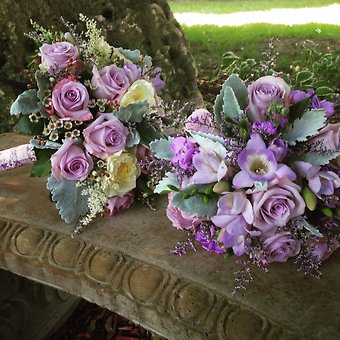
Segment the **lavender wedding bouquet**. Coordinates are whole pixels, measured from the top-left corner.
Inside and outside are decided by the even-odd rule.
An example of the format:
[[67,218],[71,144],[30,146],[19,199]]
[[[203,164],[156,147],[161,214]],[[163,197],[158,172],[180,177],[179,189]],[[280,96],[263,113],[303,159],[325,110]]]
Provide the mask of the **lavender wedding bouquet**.
[[32,22],[35,31],[28,34],[37,44],[39,48],[25,72],[29,83],[28,90],[19,95],[11,107],[10,113],[21,117],[17,125],[17,130],[34,135],[30,144],[2,152],[0,156],[0,169],[5,170],[29,162],[33,162],[32,176],[48,176],[47,186],[63,220],[69,223],[77,222],[76,233],[86,226],[97,216],[107,212],[111,215],[122,209],[129,207],[136,197],[146,200],[148,195],[143,190],[146,186],[139,163],[148,153],[147,147],[150,141],[163,135],[152,126],[153,116],[158,115],[160,100],[156,93],[165,85],[159,76],[160,68],[152,68],[152,62],[150,56],[142,56],[139,50],[132,51],[112,47],[105,41],[96,25],[95,21],[80,15],[80,19],[84,24],[87,30],[78,34],[75,25],[64,22],[68,29],[67,33],[49,31]]
[[[156,157],[148,162],[147,167],[158,179],[153,187],[156,193],[168,195],[167,215],[174,227],[186,233],[187,239],[178,243],[173,253],[181,255],[189,248],[196,249],[195,243],[200,244],[204,250],[224,255],[236,255],[243,264],[254,263],[265,269],[273,262],[284,262],[292,256],[303,271],[319,277],[319,266],[340,244],[340,203],[339,199],[340,185],[340,129],[339,114],[334,112],[334,103],[317,97],[312,89],[307,92],[291,90],[282,78],[271,76],[261,77],[248,86],[236,75],[231,75],[224,84],[214,103],[213,114],[204,109],[195,110],[180,126],[181,115],[169,121],[170,137],[153,141],[149,146]],[[252,280],[251,275],[242,273],[243,281]],[[172,128],[176,122],[177,130]]]

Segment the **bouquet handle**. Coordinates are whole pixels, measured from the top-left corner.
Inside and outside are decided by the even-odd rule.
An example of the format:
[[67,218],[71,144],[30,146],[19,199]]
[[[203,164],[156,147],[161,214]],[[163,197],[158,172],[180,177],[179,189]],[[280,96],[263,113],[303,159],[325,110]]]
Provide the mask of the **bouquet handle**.
[[36,158],[35,153],[31,144],[24,144],[22,145],[1,151],[0,152],[0,172],[11,169],[21,166],[25,164],[31,164],[35,162]]

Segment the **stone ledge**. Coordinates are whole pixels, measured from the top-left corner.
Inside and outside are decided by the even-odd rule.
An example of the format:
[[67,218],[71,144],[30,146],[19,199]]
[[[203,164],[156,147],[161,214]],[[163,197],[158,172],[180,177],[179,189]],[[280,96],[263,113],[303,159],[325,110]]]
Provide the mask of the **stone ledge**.
[[[225,260],[221,257],[201,251],[180,257],[170,255],[169,251],[183,235],[170,226],[164,212],[166,202],[160,199],[156,213],[138,204],[112,219],[106,218],[97,221],[80,235],[73,239],[69,236],[74,228],[62,222],[53,203],[49,202],[45,185],[46,179],[29,178],[30,166],[0,173],[0,267],[18,274],[63,290],[110,309],[169,339],[315,339],[337,339],[339,335],[340,299],[338,292],[340,288],[339,254],[335,254],[323,267],[324,277],[320,280],[313,280],[298,272],[292,263],[273,266],[268,274],[254,269],[256,279],[243,294],[231,295],[235,280],[233,274],[238,268],[234,259]],[[24,137],[9,134],[0,136],[0,149],[26,142]]]

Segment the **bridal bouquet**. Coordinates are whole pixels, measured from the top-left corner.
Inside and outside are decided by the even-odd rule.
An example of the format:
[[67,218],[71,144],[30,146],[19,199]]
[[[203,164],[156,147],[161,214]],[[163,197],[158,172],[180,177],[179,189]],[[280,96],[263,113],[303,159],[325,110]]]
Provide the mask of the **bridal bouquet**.
[[[195,110],[183,123],[182,127],[172,131],[171,137],[154,140],[149,146],[156,157],[150,160],[147,166],[155,174],[162,174],[154,187],[156,193],[168,195],[167,216],[174,226],[186,233],[188,238],[177,245],[173,253],[181,255],[189,248],[195,249],[195,242],[199,243],[206,251],[246,258],[243,263],[254,263],[263,268],[274,262],[284,262],[293,256],[297,264],[307,273],[318,276],[320,263],[340,246],[340,140],[340,129],[339,114],[335,113],[333,103],[319,98],[313,91],[292,91],[282,78],[270,76],[261,77],[248,86],[236,75],[231,75],[223,86],[214,103],[213,114],[204,109]],[[240,275],[247,281],[252,279],[245,274]],[[178,117],[169,122],[179,121],[182,117]]]
[[17,125],[18,130],[34,135],[30,144],[2,152],[0,156],[0,168],[4,170],[28,162],[34,162],[32,176],[48,176],[47,186],[62,218],[68,223],[78,222],[75,232],[86,226],[97,216],[107,212],[111,215],[122,209],[130,206],[136,195],[147,199],[146,194],[141,191],[144,186],[139,161],[143,160],[148,151],[147,146],[152,139],[162,136],[152,125],[153,116],[157,116],[160,100],[157,95],[164,85],[159,75],[160,68],[152,68],[151,57],[142,55],[138,50],[131,51],[112,47],[105,41],[96,25],[95,21],[80,15],[80,20],[86,25],[86,31],[78,34],[74,25],[64,22],[68,29],[67,33],[51,32],[33,23],[35,30],[29,34],[40,48],[25,71],[29,84],[27,91],[19,95],[11,107],[10,113],[21,117]]

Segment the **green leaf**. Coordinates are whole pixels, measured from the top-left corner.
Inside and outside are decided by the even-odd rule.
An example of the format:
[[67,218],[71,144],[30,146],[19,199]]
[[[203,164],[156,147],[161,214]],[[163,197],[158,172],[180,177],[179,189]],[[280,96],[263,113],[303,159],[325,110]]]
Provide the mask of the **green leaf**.
[[296,76],[296,83],[300,84],[308,81],[313,78],[313,73],[309,71],[300,71],[302,72],[298,72]]
[[147,122],[144,121],[136,125],[136,128],[140,135],[140,139],[141,139],[140,143],[145,146],[148,147],[151,142],[155,140],[164,138],[165,137],[161,132],[157,130]]
[[127,59],[131,60],[135,64],[139,62],[140,56],[141,54],[139,50],[134,50],[119,48],[119,52],[124,55]]
[[172,199],[172,204],[184,212],[194,215],[198,217],[203,217],[207,216],[209,218],[217,213],[217,208],[218,196],[214,195],[210,196],[208,201],[206,203],[204,202],[206,195],[200,193],[196,195],[186,198],[183,192],[178,192],[173,194]]
[[221,123],[222,122],[222,118],[221,116],[223,108],[223,98],[225,90],[228,84],[224,83],[221,89],[219,94],[216,96],[213,108],[214,118],[217,123]]
[[129,104],[128,106],[124,107],[125,106],[120,106],[119,110],[113,112],[113,115],[117,117],[120,121],[125,122],[133,122],[138,123],[142,122],[145,113],[148,111],[149,107],[148,102],[145,100],[141,101],[139,101],[135,103]]
[[329,94],[334,94],[334,90],[332,88],[324,86],[320,87],[319,86],[316,90],[316,95],[322,96],[331,95]]
[[308,137],[311,137],[317,134],[319,129],[323,127],[326,120],[325,111],[316,109],[314,110],[306,111],[302,116],[302,117],[297,119],[291,124],[287,127],[282,137],[288,144],[294,146],[297,142],[306,141]]
[[46,95],[46,91],[49,89],[50,83],[48,75],[40,71],[38,71],[35,73],[35,77],[37,82],[38,88],[37,95],[42,103]]
[[161,159],[170,160],[174,157],[174,154],[170,147],[171,142],[171,138],[167,139],[164,139],[156,140],[150,143],[150,149],[154,154],[157,158]]
[[21,116],[14,128],[15,131],[25,134],[34,135],[39,134],[43,131],[44,127],[44,123],[42,119],[39,119],[39,120],[35,122],[31,122],[28,116],[26,114],[25,116]]
[[224,115],[230,118],[235,118],[240,117],[243,112],[241,109],[237,99],[234,92],[232,88],[228,86],[226,86],[223,98],[223,111]]
[[246,86],[242,80],[235,74],[232,74],[226,81],[227,86],[231,87],[237,99],[237,101],[241,109],[243,110],[247,107],[248,103],[248,91]]
[[325,165],[329,163],[332,160],[340,156],[340,151],[336,152],[332,152],[330,151],[328,152],[310,152],[306,153],[300,157],[299,156],[299,160],[310,163],[314,165]]
[[296,119],[301,117],[308,107],[311,99],[309,98],[311,97],[307,97],[307,98],[295,103],[289,107],[289,121],[292,122]]
[[32,89],[24,92],[20,94],[12,105],[11,104],[10,113],[12,115],[17,115],[21,114],[26,115],[39,112],[42,108],[42,106],[37,95],[37,91],[36,89]]
[[76,185],[77,181],[71,181],[67,180],[57,181],[53,176],[49,176],[47,183],[47,187],[51,192],[53,201],[56,202],[56,206],[62,219],[69,223],[73,223],[77,221],[81,216],[85,215],[88,210],[88,196],[82,195],[80,194],[84,187],[77,187]]
[[55,151],[56,150],[46,149],[35,149],[35,152],[37,159],[32,168],[32,173],[30,174],[34,177],[42,177],[47,176],[50,174],[51,168],[51,162],[50,160],[51,156]]
[[155,193],[160,194],[164,194],[173,191],[171,188],[171,186],[178,188],[179,184],[177,178],[178,177],[174,174],[169,172],[168,171],[165,175],[159,182],[156,186],[154,190]]
[[139,132],[135,129],[131,129],[127,137],[126,146],[126,147],[130,148],[140,143],[140,137]]

